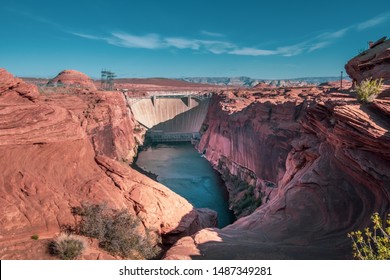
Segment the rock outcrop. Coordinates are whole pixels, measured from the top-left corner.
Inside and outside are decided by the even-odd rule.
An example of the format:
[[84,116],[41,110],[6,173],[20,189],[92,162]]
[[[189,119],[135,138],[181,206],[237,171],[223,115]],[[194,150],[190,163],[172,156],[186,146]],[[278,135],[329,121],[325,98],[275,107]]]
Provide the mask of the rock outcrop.
[[363,79],[378,79],[382,78],[385,84],[390,85],[390,39],[386,40],[386,36],[376,42],[372,43],[369,49],[364,51],[357,56],[350,60],[345,66],[347,72],[354,82],[360,83]]
[[[245,181],[253,196],[260,193],[262,205],[254,210],[252,214],[245,215],[231,225],[221,229],[204,229],[192,236],[179,240],[166,254],[166,259],[340,259],[351,258],[351,245],[346,233],[370,225],[370,216],[376,211],[383,215],[390,211],[390,102],[379,99],[371,105],[362,105],[346,93],[329,91],[325,93],[315,88],[271,91],[227,93],[222,97],[215,97],[207,118],[199,147],[218,170],[239,177],[240,181]],[[236,194],[249,197],[247,190],[239,189]],[[231,186],[230,192],[241,185],[235,181]],[[234,196],[231,200],[232,207],[239,202]],[[247,104],[242,109],[241,103]]]
[[[45,251],[31,248],[40,247],[45,240],[52,238],[65,226],[75,226],[75,219],[70,210],[82,202],[107,203],[110,208],[125,209],[139,218],[143,226],[173,243],[181,236],[196,233],[202,226],[213,226],[214,213],[198,212],[185,200],[162,185],[131,169],[128,165],[136,150],[137,144],[142,141],[142,132],[135,125],[121,93],[96,92],[82,89],[74,94],[62,93],[40,95],[36,87],[17,79],[3,69],[0,69],[0,166],[2,167],[0,180],[0,259],[32,258],[32,259],[50,258]],[[33,234],[39,234],[39,247],[31,238]],[[205,224],[205,215],[209,217],[210,224]],[[93,254],[105,258],[106,254]]]
[[96,88],[93,82],[88,76],[81,72],[74,70],[65,70],[61,72],[55,77],[48,82],[48,86],[71,86],[80,88],[84,88],[92,90],[96,90]]

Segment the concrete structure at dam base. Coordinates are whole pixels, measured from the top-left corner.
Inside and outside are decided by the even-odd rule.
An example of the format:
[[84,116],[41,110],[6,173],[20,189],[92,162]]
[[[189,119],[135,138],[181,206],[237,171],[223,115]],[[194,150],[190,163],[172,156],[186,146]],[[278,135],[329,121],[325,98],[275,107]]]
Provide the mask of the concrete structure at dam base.
[[209,102],[212,95],[211,93],[197,92],[167,92],[161,93],[156,94],[151,93],[147,96],[137,97],[126,97],[127,103],[135,118],[138,122],[147,129],[146,137],[152,142],[191,142],[195,143],[199,141],[200,137],[200,130],[207,114]]

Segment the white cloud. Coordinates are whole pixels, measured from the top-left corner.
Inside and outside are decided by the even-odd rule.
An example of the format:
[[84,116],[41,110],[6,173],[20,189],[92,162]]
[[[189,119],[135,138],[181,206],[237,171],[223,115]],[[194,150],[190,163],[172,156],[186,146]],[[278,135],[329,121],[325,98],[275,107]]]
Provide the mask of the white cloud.
[[226,54],[246,56],[265,56],[276,55],[291,56],[298,55],[304,52],[310,52],[324,47],[329,44],[325,42],[314,42],[317,38],[289,46],[279,47],[273,50],[271,49],[262,49],[250,47],[241,47],[231,42],[215,40],[205,40],[170,37],[165,38],[155,34],[149,34],[141,36],[120,32],[111,33],[111,35],[107,37],[100,37],[92,35],[72,32],[71,34],[82,38],[94,40],[101,40],[113,45],[121,47],[130,48],[157,49],[171,48],[182,49],[202,50],[214,54]]
[[101,40],[102,38],[95,36],[81,33],[71,32],[70,33],[70,34],[83,38],[87,39],[96,40]]
[[329,42],[320,42],[316,43],[309,47],[308,52],[312,52],[312,51],[320,49],[325,47],[329,45]]
[[212,32],[211,32],[204,30],[203,29],[200,33],[203,35],[204,35],[212,37],[224,37],[226,36],[220,33]]
[[380,15],[377,16],[373,18],[363,22],[357,25],[357,30],[361,31],[362,30],[376,26],[388,20],[390,16],[390,12],[387,12],[387,13]]
[[346,35],[348,30],[350,30],[351,27],[347,27],[333,32],[328,32],[320,34],[317,38],[326,39],[335,39],[340,38]]
[[166,38],[164,41],[168,47],[172,47],[180,49],[191,49],[196,50],[200,48],[200,42],[196,40],[192,40],[181,38]]
[[203,40],[199,40],[204,48],[208,51],[214,54],[220,54],[227,53],[230,51],[229,50],[237,48],[238,47],[234,44],[229,42],[219,41],[213,41]]
[[237,49],[230,51],[229,50],[229,54],[241,55],[254,56],[264,56],[273,55],[277,54],[277,51],[271,50],[267,50],[252,48],[240,48],[242,49]]
[[[305,41],[292,45],[277,47],[273,49],[264,49],[242,46],[223,40],[205,40],[175,37],[163,37],[157,34],[136,35],[122,32],[113,32],[110,36],[104,37],[100,37],[88,34],[67,32],[76,36],[93,40],[101,40],[116,46],[130,48],[157,49],[171,48],[182,49],[202,50],[214,54],[226,54],[246,56],[268,56],[272,55],[293,56],[299,55],[303,53],[309,53],[326,47],[333,43],[334,41],[343,37],[352,30],[359,31],[378,25],[386,21],[390,18],[390,11],[364,22],[346,27],[332,32],[325,32]],[[225,37],[222,34],[204,30],[199,33],[211,37]]]
[[163,43],[160,39],[158,35],[154,34],[148,34],[144,36],[138,36],[130,34],[124,33],[112,33],[112,37],[104,39],[108,42],[108,43],[117,46],[131,48],[157,49],[161,48],[163,47]]

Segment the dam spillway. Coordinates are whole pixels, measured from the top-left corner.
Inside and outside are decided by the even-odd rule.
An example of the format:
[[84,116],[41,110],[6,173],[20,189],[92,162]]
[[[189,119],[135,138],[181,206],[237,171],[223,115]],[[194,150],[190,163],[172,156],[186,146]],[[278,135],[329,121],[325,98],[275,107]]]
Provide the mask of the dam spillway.
[[199,137],[199,132],[207,114],[209,102],[211,94],[192,94],[176,92],[177,93],[168,93],[143,97],[127,97],[128,104],[136,120],[147,129],[147,136],[154,142],[171,142],[190,141]]

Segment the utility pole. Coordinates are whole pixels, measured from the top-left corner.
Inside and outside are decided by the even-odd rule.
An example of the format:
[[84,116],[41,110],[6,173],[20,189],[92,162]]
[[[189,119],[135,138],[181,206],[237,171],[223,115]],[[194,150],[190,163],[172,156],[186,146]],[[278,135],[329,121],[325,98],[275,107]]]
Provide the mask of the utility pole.
[[340,87],[342,90],[342,85],[343,75],[343,71],[341,71],[340,82]]

